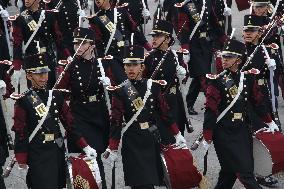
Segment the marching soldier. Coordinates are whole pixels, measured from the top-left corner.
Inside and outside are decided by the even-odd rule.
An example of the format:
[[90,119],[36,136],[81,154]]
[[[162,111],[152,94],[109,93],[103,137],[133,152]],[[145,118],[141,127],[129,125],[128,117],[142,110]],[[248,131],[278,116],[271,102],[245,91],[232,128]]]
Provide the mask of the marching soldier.
[[173,116],[182,134],[184,134],[185,124],[188,124],[185,112],[181,93],[179,89],[179,80],[181,81],[185,78],[186,72],[185,68],[181,66],[181,64],[178,59],[177,53],[169,49],[171,46],[174,40],[172,36],[173,30],[172,24],[166,21],[162,20],[158,20],[154,26],[150,35],[152,35],[152,45],[153,49],[145,59],[145,74],[146,78],[156,79],[161,80],[165,80],[168,84],[162,87],[162,93],[164,94]]
[[191,83],[189,89],[187,97],[187,102],[190,114],[195,115],[197,114],[193,107],[200,91],[205,91],[205,74],[211,73],[211,64],[213,53],[213,41],[216,40],[221,41],[222,43],[226,40],[226,36],[224,35],[224,31],[218,21],[214,13],[214,9],[212,0],[193,0],[184,4],[180,4],[180,8],[178,8],[178,27],[179,35],[177,36],[180,42],[183,49],[189,50],[190,54],[190,59],[188,63],[189,67],[189,75],[193,78]]
[[[251,65],[249,65],[247,69],[256,68],[260,70],[260,74],[256,76],[257,83],[261,91],[268,106],[267,108],[280,130],[281,126],[277,110],[278,108],[277,97],[279,94],[278,85],[275,79],[274,73],[276,73],[276,70],[281,63],[281,62],[278,50],[278,45],[274,44],[267,44],[260,47],[255,53],[251,61]],[[250,56],[255,50],[255,49],[260,43],[262,35],[261,27],[264,25],[265,17],[263,16],[249,15],[245,15],[244,19],[244,23],[243,34],[246,45],[247,51],[247,55]],[[256,109],[255,111],[252,107],[249,112],[249,116],[253,129],[257,130],[265,125],[260,118],[255,114]],[[269,176],[265,178],[258,178],[258,182],[263,185],[267,186],[271,186],[279,182],[274,178]],[[272,91],[273,87],[275,89]]]
[[[119,144],[122,136],[122,159],[125,182],[126,186],[129,186],[133,189],[154,189],[154,185],[160,185],[162,181],[162,171],[159,144],[158,146],[159,136],[156,124],[157,117],[160,117],[171,130],[176,139],[176,143],[182,146],[185,146],[185,140],[179,131],[177,126],[170,117],[169,108],[161,92],[161,85],[167,84],[162,80],[154,80],[142,78],[142,74],[145,68],[144,62],[144,50],[142,47],[134,46],[130,46],[125,49],[124,66],[128,79],[121,85],[107,87],[113,93],[112,102],[111,129],[110,134],[109,145],[104,155],[105,157],[115,161]],[[124,117],[127,126],[122,129]]]
[[96,151],[88,145],[86,141],[74,123],[74,120],[69,109],[64,99],[62,92],[57,90],[47,90],[46,85],[47,85],[49,68],[48,68],[45,54],[37,54],[24,58],[27,77],[31,82],[31,88],[24,93],[19,95],[13,95],[16,100],[14,111],[14,123],[13,130],[15,133],[15,157],[21,169],[28,169],[27,178],[27,184],[29,188],[36,189],[40,188],[45,189],[65,188],[66,184],[65,182],[66,176],[65,167],[63,137],[60,131],[59,120],[61,121],[67,132],[69,137],[70,134],[76,139],[77,145],[81,147],[86,154],[88,158],[96,158]]
[[[74,59],[67,68],[59,84],[56,88],[71,90],[70,106],[72,114],[74,118],[74,124],[78,127],[90,146],[94,148],[98,153],[97,160],[101,173],[103,188],[106,188],[106,182],[104,176],[104,169],[100,154],[104,152],[108,145],[109,125],[109,115],[106,103],[105,95],[108,97],[104,90],[104,86],[110,85],[110,79],[104,75],[104,69],[108,70],[106,64],[111,64],[111,60],[101,59],[97,59],[94,54],[94,44],[95,36],[94,32],[90,29],[79,27],[74,30],[74,49],[77,53]],[[76,147],[76,141],[72,137],[68,139],[69,152],[75,153],[80,150]]]
[[[235,40],[230,40],[228,44],[222,52],[222,64],[226,72],[222,74],[216,75],[207,74],[209,81],[206,92],[206,98],[203,131],[203,135],[205,140],[204,145],[207,146],[213,141],[214,145],[221,167],[219,174],[218,182],[214,189],[227,189],[232,188],[237,178],[238,178],[245,188],[256,189],[260,189],[261,188],[256,181],[253,173],[253,169],[252,136],[246,117],[248,113],[247,107],[249,103],[253,104],[256,108],[258,114],[269,127],[267,130],[273,132],[279,128],[272,119],[268,111],[260,89],[253,75],[259,73],[258,69],[253,69],[243,72],[239,66],[242,62],[245,51],[245,47],[243,43]],[[234,97],[238,100],[233,101]]]
[[126,9],[127,4],[121,6],[112,8],[111,5],[110,0],[99,0],[94,2],[99,9],[99,12],[91,18],[89,20],[90,25],[92,29],[96,32],[96,44],[98,52],[98,57],[103,57],[107,55],[111,55],[117,59],[121,62],[121,66],[123,67],[122,63],[123,51],[124,46],[131,44],[139,44],[148,50],[151,50],[151,47],[143,34],[139,35],[141,37],[134,37],[137,41],[132,42],[131,37],[131,33],[137,33],[137,24],[135,23]]
[[48,88],[52,88],[55,82],[55,75],[56,57],[54,53],[54,49],[53,45],[54,41],[58,52],[64,53],[65,59],[71,55],[69,51],[64,44],[62,38],[62,34],[59,29],[58,24],[55,18],[55,13],[50,10],[39,10],[39,0],[25,0],[26,10],[17,16],[10,17],[10,20],[13,20],[13,27],[14,49],[14,56],[13,65],[15,69],[14,77],[18,83],[21,74],[20,70],[22,66],[23,58],[27,56],[39,53],[47,53],[49,62],[48,66],[51,70],[49,74]]

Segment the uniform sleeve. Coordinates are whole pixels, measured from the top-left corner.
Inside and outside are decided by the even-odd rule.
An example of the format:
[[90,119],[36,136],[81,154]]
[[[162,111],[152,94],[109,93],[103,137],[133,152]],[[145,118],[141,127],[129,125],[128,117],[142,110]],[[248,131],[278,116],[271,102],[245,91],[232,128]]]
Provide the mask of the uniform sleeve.
[[27,114],[22,104],[18,101],[17,101],[14,106],[14,124],[12,129],[15,133],[15,143],[14,141],[15,147],[14,152],[18,163],[21,164],[27,164],[28,148],[29,140],[27,121]]
[[178,34],[177,38],[180,42],[183,49],[189,50],[189,43],[190,27],[189,18],[187,14],[183,9],[179,8],[178,10],[177,19],[178,17],[177,24],[177,28]]
[[259,86],[255,80],[253,84],[252,95],[250,95],[250,99],[252,103],[252,104],[255,108],[254,109],[258,115],[262,120],[262,121],[266,123],[270,123],[272,120],[268,107],[270,106],[268,103],[268,101],[264,100],[265,96],[262,93]]
[[61,109],[60,116],[61,123],[62,123],[67,132],[67,136],[72,135],[72,138],[73,136],[75,140],[77,145],[82,149],[88,145],[86,141],[82,135],[78,126],[74,124],[74,120],[70,110],[70,108],[65,101],[64,102]]
[[57,89],[68,89],[72,88],[70,86],[70,67],[69,67],[64,74],[62,78],[58,84],[56,88]]
[[218,111],[218,107],[221,101],[221,97],[220,92],[215,85],[211,84],[209,84],[206,90],[206,95],[205,110],[204,119],[203,130],[213,130],[216,125],[217,118],[220,112]]
[[118,148],[121,136],[122,126],[123,121],[124,107],[122,102],[116,94],[114,94],[113,98],[112,96],[111,120],[110,118],[111,123],[110,130],[109,145],[109,149],[113,150],[117,150]]
[[172,134],[175,135],[179,133],[179,130],[177,125],[174,121],[172,114],[164,96],[160,91],[158,94],[158,106],[161,119],[169,128]]
[[15,70],[20,70],[22,66],[23,62],[23,55],[22,48],[22,44],[24,40],[23,38],[23,34],[22,27],[20,23],[20,17],[18,17],[13,23],[13,28],[12,32],[13,40],[13,56],[14,60],[13,61],[13,65]]
[[5,71],[4,76],[4,81],[6,85],[6,94],[2,97],[7,98],[9,98],[11,94],[15,91],[15,89],[12,84],[11,81],[11,76],[7,73]]

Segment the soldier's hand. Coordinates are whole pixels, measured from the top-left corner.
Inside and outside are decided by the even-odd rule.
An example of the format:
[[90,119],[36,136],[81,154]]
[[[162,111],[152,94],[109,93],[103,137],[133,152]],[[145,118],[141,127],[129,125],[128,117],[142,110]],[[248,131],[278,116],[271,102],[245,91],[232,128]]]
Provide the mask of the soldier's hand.
[[9,14],[7,10],[1,10],[0,13],[1,17],[4,18],[8,18],[9,16]]
[[0,80],[0,95],[2,96],[6,94],[6,83],[2,80]]
[[231,8],[227,7],[225,7],[224,10],[223,15],[226,16],[230,16],[232,13]]
[[85,160],[91,160],[96,158],[97,156],[96,150],[91,147],[88,145],[87,147],[83,148],[84,153],[85,152],[86,156],[87,157],[83,159]]
[[176,144],[175,145],[180,148],[186,148],[187,147],[185,138],[181,135],[181,132],[179,132],[176,136],[175,134]]
[[110,79],[107,77],[99,77],[99,79],[104,86],[110,86],[111,84]]
[[274,134],[274,132],[279,131],[279,127],[277,125],[273,120],[272,122],[268,123],[265,124],[268,125],[269,129],[268,127],[264,132],[270,132]]
[[272,68],[274,70],[276,70],[276,61],[273,59],[267,59],[267,62],[266,63],[269,69]]
[[146,17],[146,20],[149,20],[150,19],[150,15],[151,15],[148,9],[144,8],[142,11],[142,14],[145,19]]
[[110,158],[111,161],[114,162],[116,161],[118,157],[117,152],[117,150],[110,150],[108,147],[104,153],[103,152],[103,157],[106,159]]
[[28,169],[28,165],[26,164],[20,164],[18,165],[20,170],[22,169],[26,169],[24,170]]

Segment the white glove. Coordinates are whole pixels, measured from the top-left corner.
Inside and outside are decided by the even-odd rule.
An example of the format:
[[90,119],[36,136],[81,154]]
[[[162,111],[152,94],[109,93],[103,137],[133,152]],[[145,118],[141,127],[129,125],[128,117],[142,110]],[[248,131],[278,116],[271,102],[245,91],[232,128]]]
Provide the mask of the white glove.
[[21,70],[14,70],[13,76],[13,80],[14,79],[16,83],[20,82],[21,74]]
[[202,151],[200,152],[202,157],[204,157],[209,149],[211,145],[209,142],[208,144],[206,140],[203,140],[202,143],[202,148],[200,150]]
[[181,148],[186,148],[187,147],[185,138],[182,136],[180,132],[176,135],[175,134],[176,144],[175,145]]
[[80,17],[86,17],[86,14],[84,10],[78,10],[77,13]]
[[70,55],[67,59],[68,62],[72,62],[73,60],[73,59]]
[[148,9],[144,8],[142,11],[142,14],[144,18],[148,19],[150,16],[151,15]]
[[92,7],[94,4],[94,0],[88,0],[88,7]]
[[115,162],[117,160],[118,156],[117,152],[118,154],[117,150],[110,150],[108,147],[106,150],[107,153],[108,151],[109,155],[107,158],[108,159],[109,157],[111,162]]
[[8,18],[9,16],[9,14],[7,10],[1,10],[0,13],[1,17],[4,18]]
[[223,15],[226,16],[230,16],[232,12],[231,9],[232,8],[226,7],[224,9]]
[[85,160],[91,160],[96,158],[97,156],[96,150],[91,147],[88,145],[87,147],[83,148],[84,153],[85,152],[86,156],[87,157],[83,159]]
[[110,86],[111,84],[110,79],[107,77],[99,77],[99,79],[103,85],[104,86]]
[[186,72],[185,68],[179,65],[176,67],[177,77],[181,80],[183,80],[186,76]]
[[188,64],[188,63],[190,60],[190,53],[186,54],[183,54],[183,57],[184,63]]
[[2,80],[0,80],[0,94],[1,96],[6,94],[6,83]]
[[17,2],[17,6],[18,8],[22,8],[23,6],[23,0],[18,0]]
[[269,69],[272,68],[274,70],[276,70],[276,63],[274,59],[268,59],[267,64],[267,65]]
[[279,131],[279,128],[273,120],[272,122],[268,123],[264,123],[270,127],[268,128],[263,132],[272,132],[274,135],[274,132]]

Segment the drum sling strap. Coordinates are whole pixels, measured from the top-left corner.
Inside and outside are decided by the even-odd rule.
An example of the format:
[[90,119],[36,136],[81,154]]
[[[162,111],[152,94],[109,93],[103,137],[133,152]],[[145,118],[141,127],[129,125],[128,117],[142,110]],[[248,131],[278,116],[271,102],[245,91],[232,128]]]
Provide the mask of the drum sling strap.
[[[28,98],[31,103],[41,118],[38,124],[33,131],[29,137],[29,141],[30,143],[35,136],[43,124],[47,117],[50,117],[49,110],[51,104],[52,98],[52,96],[53,90],[49,90],[49,94],[48,98],[47,105],[45,106],[37,94],[33,91],[32,90],[32,95],[28,96]],[[38,100],[40,101],[37,101]]]

